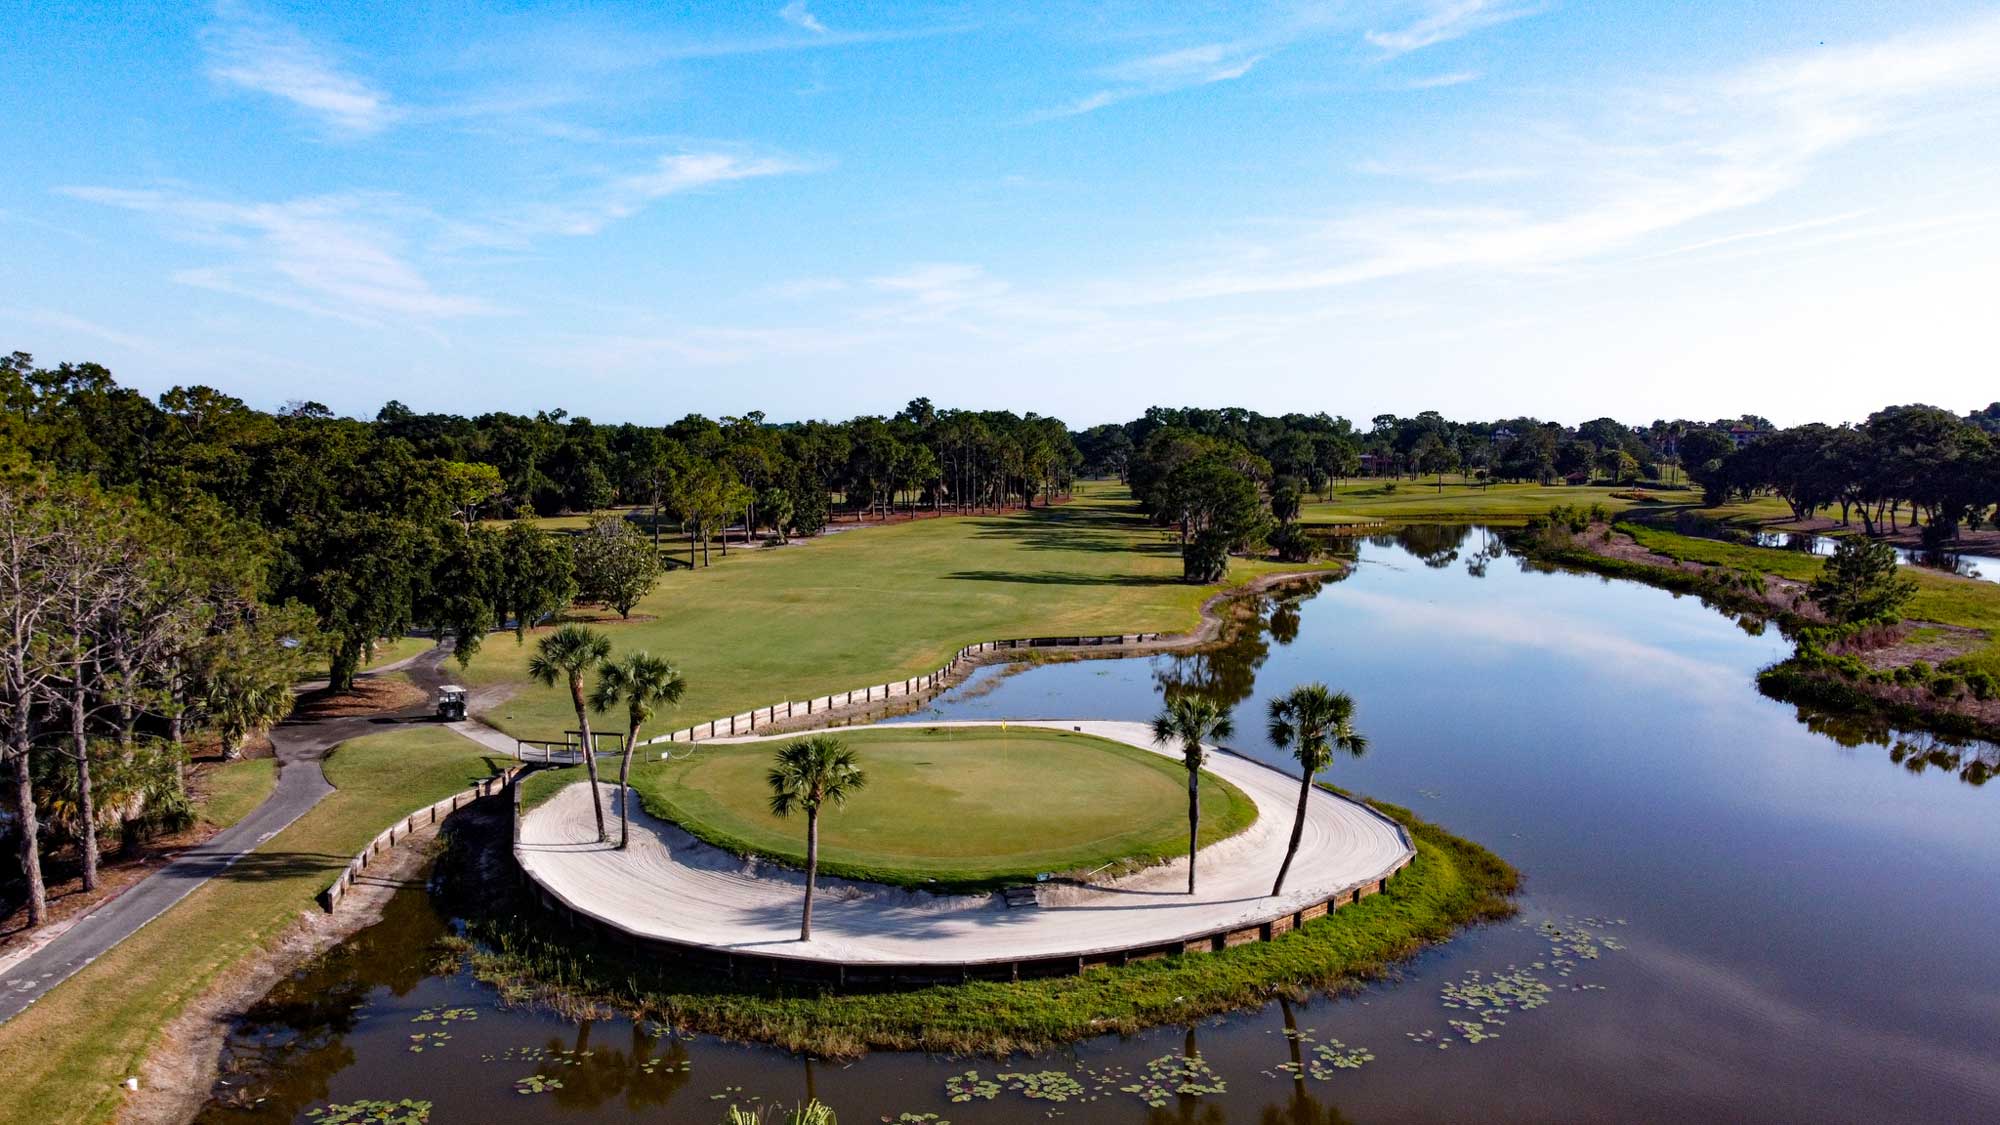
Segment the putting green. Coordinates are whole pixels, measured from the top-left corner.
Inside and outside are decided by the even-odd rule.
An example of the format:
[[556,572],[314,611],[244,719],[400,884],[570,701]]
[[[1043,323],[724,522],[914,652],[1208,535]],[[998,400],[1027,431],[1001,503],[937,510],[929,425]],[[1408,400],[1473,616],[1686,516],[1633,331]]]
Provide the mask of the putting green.
[[[1183,854],[1186,847],[1186,776],[1179,761],[1080,733],[1031,729],[913,727],[840,733],[858,757],[868,783],[843,806],[821,815],[821,871],[828,874],[908,886],[970,890],[1034,880],[1036,874],[1085,871],[1122,858],[1146,861]],[[633,783],[649,811],[720,847],[803,865],[806,824],[802,814],[784,820],[769,813],[766,775],[780,742],[702,746],[688,759],[635,766]],[[1238,833],[1255,821],[1256,807],[1243,791],[1205,771],[1202,778],[1202,846]]]

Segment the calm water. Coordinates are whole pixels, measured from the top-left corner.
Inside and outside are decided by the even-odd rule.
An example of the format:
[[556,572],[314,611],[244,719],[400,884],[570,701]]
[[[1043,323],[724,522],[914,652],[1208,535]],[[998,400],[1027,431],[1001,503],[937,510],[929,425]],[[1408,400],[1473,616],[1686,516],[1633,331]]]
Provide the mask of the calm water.
[[[843,1065],[611,1020],[582,1025],[511,1009],[428,950],[448,924],[421,893],[403,897],[388,920],[282,989],[232,1037],[209,1122],[306,1121],[330,1103],[410,1097],[433,1101],[432,1122],[717,1121],[728,1102],[788,1102],[815,1092],[849,1125],[931,1113],[956,1123],[1024,1121],[1260,1123],[1458,1119],[2000,1120],[2000,788],[1967,783],[2000,763],[1995,748],[1822,731],[1754,690],[1753,673],[1788,647],[1686,599],[1632,584],[1526,570],[1475,529],[1422,529],[1416,538],[1364,540],[1353,575],[1307,596],[1266,602],[1258,628],[1210,656],[1060,663],[1013,674],[990,668],[916,718],[1151,717],[1164,683],[1198,684],[1237,704],[1240,751],[1271,756],[1261,734],[1266,697],[1313,678],[1354,693],[1373,751],[1332,771],[1333,781],[1398,803],[1501,852],[1527,874],[1520,920],[1474,931],[1409,963],[1401,978],[1345,999],[1284,1006],[1008,1062],[881,1053]],[[969,1069],[993,1076],[1059,1070],[1082,1091],[1062,1104],[1003,1089],[994,1099],[952,1103],[946,1081]],[[1198,1052],[1221,1092],[1146,1098],[1148,1071]],[[561,1088],[520,1094],[518,1080],[554,1076]]]
[[[1901,563],[2000,583],[2000,559],[1981,555],[1903,547],[1896,547],[1896,553]],[[1766,531],[1756,533],[1753,540],[1759,546],[1800,551],[1822,556],[1832,555],[1839,541],[1832,537],[1801,532]]]

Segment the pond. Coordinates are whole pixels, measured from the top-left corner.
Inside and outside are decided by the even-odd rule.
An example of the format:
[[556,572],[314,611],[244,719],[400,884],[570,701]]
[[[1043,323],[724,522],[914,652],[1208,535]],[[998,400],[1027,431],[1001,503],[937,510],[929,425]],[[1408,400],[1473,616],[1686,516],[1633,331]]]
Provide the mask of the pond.
[[[1903,564],[2000,583],[2000,558],[1953,551],[1903,547],[1895,547],[1898,559]],[[1800,551],[1822,556],[1832,555],[1839,541],[1833,537],[1806,532],[1760,531],[1751,538],[1756,546]]]
[[2000,786],[1979,787],[2000,751],[1825,723],[1757,694],[1753,673],[1788,650],[1782,638],[1650,587],[1523,566],[1479,528],[1421,528],[1353,543],[1359,561],[1348,578],[1262,603],[1256,625],[1209,654],[989,668],[910,718],[1150,718],[1165,684],[1196,686],[1236,705],[1238,750],[1277,761],[1262,734],[1266,698],[1314,678],[1354,694],[1369,755],[1334,766],[1331,781],[1399,804],[1503,854],[1527,876],[1518,919],[1472,931],[1407,963],[1398,977],[1343,998],[1291,1004],[1008,1061],[884,1053],[841,1064],[614,1020],[581,1025],[544,1012],[509,1009],[431,945],[452,924],[419,892],[399,897],[386,920],[282,987],[232,1034],[208,1122],[328,1122],[327,1107],[412,1097],[432,1103],[431,1122],[719,1121],[728,1105],[788,1103],[813,1093],[853,1122],[1202,1122],[1217,1125],[1457,1118],[1855,1120],[2000,1118]]

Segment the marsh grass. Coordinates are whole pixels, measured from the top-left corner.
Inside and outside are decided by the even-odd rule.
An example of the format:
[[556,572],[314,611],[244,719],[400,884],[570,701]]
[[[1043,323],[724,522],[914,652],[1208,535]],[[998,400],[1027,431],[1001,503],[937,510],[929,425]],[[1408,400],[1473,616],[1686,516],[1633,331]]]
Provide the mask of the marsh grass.
[[829,1057],[853,1057],[874,1048],[993,1054],[1040,1049],[1105,1033],[1126,1033],[1254,1006],[1280,996],[1300,998],[1356,986],[1464,926],[1510,916],[1519,873],[1491,851],[1422,820],[1405,808],[1373,802],[1410,830],[1418,855],[1382,892],[1272,941],[1098,970],[1077,977],[842,992],[805,985],[733,982],[566,932],[554,938],[533,907],[519,901],[493,903],[469,924],[479,949],[471,959],[474,973],[511,1000],[539,1002],[560,1011],[614,1011],[684,1030],[764,1042]]

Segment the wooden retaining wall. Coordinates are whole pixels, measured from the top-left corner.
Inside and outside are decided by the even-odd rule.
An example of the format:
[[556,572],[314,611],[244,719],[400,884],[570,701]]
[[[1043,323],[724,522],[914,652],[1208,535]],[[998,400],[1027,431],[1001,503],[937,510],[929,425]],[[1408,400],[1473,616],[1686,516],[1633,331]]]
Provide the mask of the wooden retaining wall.
[[380,833],[350,861],[342,872],[318,897],[318,901],[326,912],[332,912],[351,887],[356,877],[368,867],[376,856],[412,835],[422,827],[430,826],[466,805],[505,789],[518,791],[514,781],[525,767],[518,765],[410,814]]
[[971,659],[992,652],[1023,649],[1117,647],[1157,641],[1163,634],[1153,633],[1060,636],[991,641],[960,648],[948,663],[933,671],[903,680],[867,686],[801,701],[787,701],[700,723],[646,740],[644,746],[666,742],[688,742],[756,733],[760,724],[767,727],[783,721],[814,716],[846,707],[924,695],[943,685]]
[[528,873],[518,851],[519,799],[515,797],[516,874],[544,908],[571,928],[592,933],[611,944],[643,955],[666,958],[722,974],[730,979],[795,981],[850,986],[954,983],[975,980],[1011,981],[1077,975],[1099,968],[1192,953],[1218,951],[1254,942],[1273,940],[1315,919],[1388,889],[1389,881],[1415,859],[1415,847],[1404,827],[1362,802],[1353,802],[1394,828],[1406,851],[1385,870],[1322,899],[1251,922],[1134,945],[1052,955],[945,962],[841,961],[728,949],[637,933],[578,907]]

